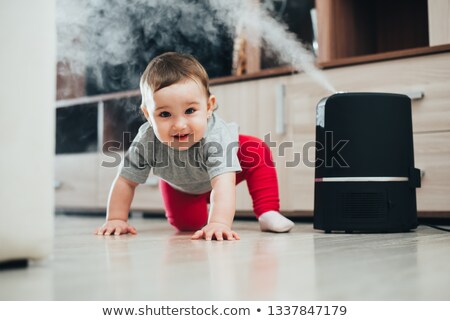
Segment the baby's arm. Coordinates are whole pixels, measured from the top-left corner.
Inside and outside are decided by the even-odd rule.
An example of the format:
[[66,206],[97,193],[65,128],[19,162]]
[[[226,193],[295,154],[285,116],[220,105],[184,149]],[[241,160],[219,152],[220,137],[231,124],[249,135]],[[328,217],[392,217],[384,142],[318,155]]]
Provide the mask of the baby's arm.
[[211,196],[211,214],[208,224],[200,230],[194,233],[191,239],[198,239],[203,238],[210,241],[214,237],[218,240],[223,240],[224,238],[228,240],[240,239],[239,235],[231,229],[232,224],[235,213],[236,193],[235,182],[236,176],[235,172],[220,174],[211,180],[212,189]]
[[136,187],[139,184],[119,176],[114,181],[109,195],[107,213],[107,220],[102,226],[95,230],[95,234],[102,235],[108,235],[112,234],[117,235],[130,233],[135,234],[137,233],[135,228],[127,223],[129,211]]

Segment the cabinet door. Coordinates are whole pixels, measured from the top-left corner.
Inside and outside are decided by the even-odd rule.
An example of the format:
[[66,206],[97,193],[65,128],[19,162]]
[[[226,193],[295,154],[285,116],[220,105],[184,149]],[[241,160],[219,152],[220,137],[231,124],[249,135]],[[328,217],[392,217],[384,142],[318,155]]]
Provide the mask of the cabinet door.
[[294,147],[287,168],[286,182],[289,187],[289,209],[300,216],[308,216],[312,215],[314,203],[314,181],[315,159],[315,135],[316,113],[316,105],[321,99],[329,94],[328,92],[304,74],[301,74],[293,77],[292,81],[286,86],[286,102],[289,122],[288,123],[291,139]]
[[290,107],[287,101],[288,92],[287,87],[292,79],[289,77],[280,77],[260,80],[257,93],[258,99],[258,132],[257,136],[265,141],[270,147],[277,172],[278,182],[280,197],[280,208],[282,212],[291,211],[292,207],[290,203],[291,189],[288,178],[291,170],[289,167],[292,160],[294,148],[294,143],[292,137],[292,126],[290,126]]
[[[271,148],[277,168],[278,180],[280,191],[281,210],[288,210],[287,191],[289,187],[285,184],[286,174],[286,169],[284,165],[284,160],[286,156],[279,156],[278,147],[286,138],[289,133],[277,134],[275,129],[276,125],[276,97],[278,88],[286,79],[282,77],[276,78],[214,86],[212,90],[217,97],[219,107],[218,114],[227,121],[233,121],[239,124],[240,129],[240,133],[257,137],[263,140],[270,137],[271,143],[275,146]],[[246,181],[237,186],[237,210],[247,212],[251,214],[253,210],[252,205],[252,201],[247,189]],[[240,216],[244,213],[238,213]]]
[[448,182],[450,181],[450,132],[442,132],[440,133],[427,133],[414,135],[415,156],[415,167],[421,169],[423,174],[421,188],[417,188],[417,210],[426,212],[433,211],[441,211],[450,212],[450,186]]
[[[292,216],[312,216],[314,194],[315,138],[316,106],[321,99],[329,94],[326,89],[321,87],[305,74],[267,79],[259,82],[259,136],[264,137],[270,132],[271,149],[276,164],[279,182],[281,209]],[[283,87],[284,95],[279,96],[280,87]],[[280,126],[280,120],[285,126]]]
[[98,190],[98,153],[84,153],[82,154],[71,154],[57,155],[55,158],[55,206],[57,209],[70,210],[98,210],[97,196]]
[[[227,122],[236,122],[239,126],[240,133],[257,136],[258,134],[257,94],[258,84],[255,80],[248,82],[237,83],[213,86],[211,89],[212,93],[216,96],[218,108],[216,112]],[[237,215],[252,215],[253,208],[251,199],[248,192],[246,182],[243,182],[237,186],[236,197],[236,203]]]

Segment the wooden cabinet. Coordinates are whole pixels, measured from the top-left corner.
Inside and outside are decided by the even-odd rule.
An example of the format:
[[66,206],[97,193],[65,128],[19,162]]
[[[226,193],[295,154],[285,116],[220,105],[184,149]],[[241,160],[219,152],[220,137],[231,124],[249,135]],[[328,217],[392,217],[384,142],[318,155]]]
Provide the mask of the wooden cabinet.
[[[417,190],[418,210],[425,215],[443,215],[450,218],[450,183],[449,137],[450,127],[450,0],[367,0],[316,0],[319,53],[317,63],[324,68],[347,65],[351,66],[323,70],[324,74],[338,91],[351,92],[381,92],[402,93],[417,97],[412,103],[416,164],[424,173],[422,188]],[[227,121],[234,121],[239,124],[241,133],[269,139],[277,168],[282,211],[293,216],[311,216],[313,212],[316,104],[323,98],[332,94],[313,81],[304,73],[222,84],[216,79],[210,91],[217,96],[219,108],[216,112]],[[69,106],[90,108],[96,118],[73,120],[74,113],[60,113],[72,115],[67,124],[79,129],[84,135],[75,133],[75,137],[83,137],[76,150],[64,150],[71,153],[56,155],[56,207],[61,209],[80,210],[105,210],[110,187],[119,167],[110,168],[100,165],[109,157],[103,144],[109,140],[121,140],[124,130],[135,134],[140,123],[139,110],[140,92],[135,91],[76,99],[72,101],[61,101],[56,105],[61,108]],[[164,212],[155,177],[151,176],[147,183],[137,189],[132,209],[153,212]],[[239,215],[252,215],[252,204],[245,182],[237,187],[237,207]],[[122,141],[121,156],[131,142]],[[424,56],[404,57],[431,52],[445,52]],[[63,141],[57,139],[57,148],[65,146]],[[237,80],[251,77],[247,75]]]
[[378,54],[386,52],[429,46],[427,0],[368,0],[364,1],[352,0],[316,0],[319,58],[319,62],[327,62],[338,59],[373,54]]
[[450,48],[450,0],[401,0],[397,1],[381,0],[369,0],[365,1],[349,0],[316,0],[317,27],[318,31],[317,39],[318,47],[317,63],[323,68],[342,66],[409,57],[441,52],[448,52]]
[[[211,86],[211,92],[216,95],[219,107],[216,112],[227,121],[233,121],[239,124],[241,133],[256,136],[263,139],[270,134],[271,147],[277,168],[280,191],[281,209],[290,216],[311,216],[313,210],[316,106],[320,99],[331,94],[304,74],[293,75]],[[417,200],[419,215],[430,216],[447,216],[450,212],[450,183],[450,152],[449,147],[450,135],[450,52],[412,58],[408,58],[325,70],[325,75],[338,91],[353,92],[381,92],[402,93],[418,97],[412,103],[416,167],[424,171],[422,187],[417,190]],[[108,153],[98,153],[56,155],[56,181],[60,183],[56,193],[56,207],[64,209],[95,210],[105,210],[108,195],[111,184],[117,173],[117,166],[112,168],[102,166],[103,161],[112,161]],[[132,209],[150,212],[164,212],[156,177],[150,176],[148,183],[138,188]],[[252,215],[252,204],[245,182],[239,185],[237,193],[237,207],[239,215]]]
[[[282,210],[293,215],[311,215],[313,208],[314,180],[314,151],[316,106],[320,99],[330,94],[304,74],[294,75],[226,85],[213,86],[212,89],[222,107],[219,111],[226,120],[238,122],[241,126],[241,132],[252,134],[262,138],[270,132],[277,147],[272,149],[278,170]],[[424,171],[423,184],[422,188],[417,190],[419,211],[426,212],[441,211],[450,213],[450,201],[445,195],[450,195],[450,185],[445,183],[450,172],[448,133],[450,129],[450,53],[433,55],[367,64],[323,71],[338,91],[353,92],[381,92],[400,93],[418,97],[412,101],[414,138],[416,150],[416,166]],[[277,112],[277,91],[280,86],[284,86],[285,131],[282,135],[276,133]],[[251,204],[247,191],[241,189],[238,195],[240,210],[251,211]]]
[[[415,144],[416,166],[424,170],[423,187],[417,190],[418,200],[418,210],[423,212],[436,211],[450,212],[450,201],[442,195],[450,195],[450,185],[444,183],[445,176],[449,174],[450,159],[444,155],[448,154],[447,143],[445,139],[450,128],[450,103],[449,99],[450,77],[450,53],[440,54],[368,64],[330,70],[326,73],[332,84],[340,91],[351,92],[385,92],[402,93],[419,97],[422,92],[424,97],[412,101],[413,128]],[[301,208],[302,204],[296,203],[293,208]],[[322,95],[318,94],[314,98],[317,102]],[[304,137],[305,133],[300,133],[300,138]],[[442,169],[439,177],[438,167]],[[294,198],[294,202],[298,199]]]
[[[234,121],[239,124],[241,133],[257,136],[262,139],[270,137],[273,155],[277,167],[280,191],[281,209],[290,215],[311,215],[313,210],[315,121],[316,105],[322,98],[331,94],[304,74],[286,76],[212,86],[211,90],[217,97],[219,107],[216,112],[227,121]],[[383,92],[402,93],[419,97],[412,102],[416,166],[424,171],[422,188],[417,190],[418,210],[429,216],[443,212],[450,213],[450,186],[447,182],[450,178],[449,136],[450,128],[450,53],[445,53],[325,70],[324,73],[337,90],[348,92]],[[111,160],[107,153],[85,153],[81,154],[56,155],[56,206],[63,209],[104,210],[111,184],[117,173],[117,167],[110,168],[102,166],[102,162]],[[132,209],[153,212],[163,212],[163,206],[155,177],[151,176],[148,183],[138,188]],[[252,204],[244,181],[237,189],[237,210],[244,215],[252,215]],[[279,125],[285,124],[281,131]]]

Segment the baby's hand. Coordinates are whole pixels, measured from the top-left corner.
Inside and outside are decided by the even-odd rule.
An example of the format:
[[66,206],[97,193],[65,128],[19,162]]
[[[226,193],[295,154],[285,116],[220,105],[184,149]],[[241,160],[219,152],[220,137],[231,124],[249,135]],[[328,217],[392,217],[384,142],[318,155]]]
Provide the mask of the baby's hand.
[[94,234],[101,235],[110,235],[114,233],[114,235],[126,234],[129,233],[133,234],[137,234],[137,232],[135,228],[127,223],[127,222],[120,220],[110,220],[106,222],[100,227],[98,228],[94,231]]
[[241,240],[238,234],[230,229],[227,225],[220,223],[209,223],[204,227],[200,230],[197,231],[193,234],[192,239],[195,240],[203,238],[208,241],[212,240],[214,236],[217,241],[223,241],[224,239],[229,240]]

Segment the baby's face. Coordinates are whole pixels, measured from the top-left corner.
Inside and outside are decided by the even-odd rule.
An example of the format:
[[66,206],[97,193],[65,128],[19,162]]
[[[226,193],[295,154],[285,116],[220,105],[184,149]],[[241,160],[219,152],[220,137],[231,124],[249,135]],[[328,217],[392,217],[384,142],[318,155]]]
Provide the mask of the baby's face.
[[214,108],[215,100],[214,96],[207,97],[206,90],[198,83],[191,79],[186,79],[157,91],[153,95],[153,100],[148,103],[147,109],[148,113],[147,118],[151,123],[158,139],[173,148],[184,150],[188,149],[204,137],[207,127],[207,120]]

